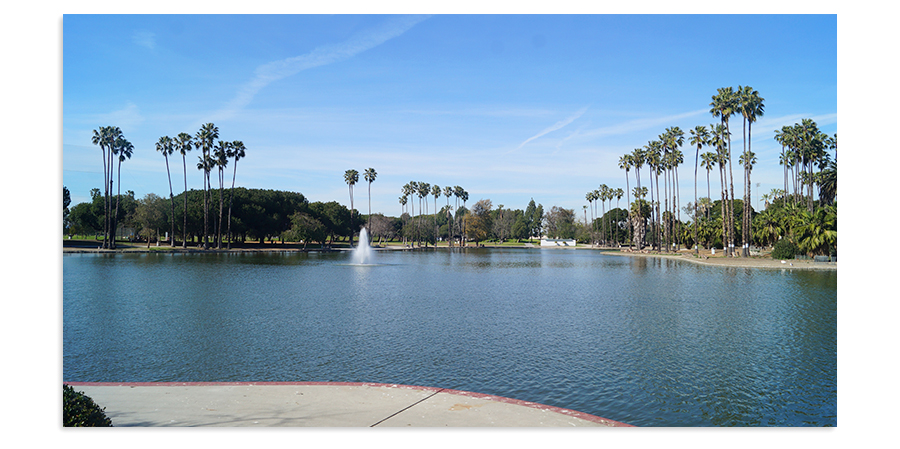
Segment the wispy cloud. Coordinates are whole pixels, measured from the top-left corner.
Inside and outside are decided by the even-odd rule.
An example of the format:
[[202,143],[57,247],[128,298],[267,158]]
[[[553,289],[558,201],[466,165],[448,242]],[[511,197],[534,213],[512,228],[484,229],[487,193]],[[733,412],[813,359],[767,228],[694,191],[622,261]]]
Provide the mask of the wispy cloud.
[[271,62],[256,68],[254,78],[242,87],[231,101],[223,108],[214,115],[214,119],[222,119],[231,117],[251,102],[258,92],[270,84],[308,69],[346,60],[360,53],[375,47],[391,39],[401,35],[423,20],[429,16],[403,16],[390,19],[375,28],[358,33],[345,42],[321,46],[306,54]]
[[526,144],[547,134],[560,129],[568,125],[582,116],[587,110],[589,106],[586,106],[581,109],[571,116],[554,124],[522,142],[515,150],[521,149]]
[[[632,120],[617,124],[599,128],[584,132],[583,135],[587,137],[596,137],[614,135],[621,135],[643,130],[663,127],[672,126],[673,122],[687,118],[709,113],[708,109],[703,109],[675,115]],[[664,130],[660,129],[660,133]]]
[[155,41],[155,33],[144,31],[136,31],[132,36],[132,42],[140,46],[146,47],[151,50],[155,49],[156,44]]
[[99,114],[93,119],[98,123],[109,125],[119,126],[125,132],[136,129],[145,120],[138,107],[133,103],[128,103],[124,108],[104,114]]

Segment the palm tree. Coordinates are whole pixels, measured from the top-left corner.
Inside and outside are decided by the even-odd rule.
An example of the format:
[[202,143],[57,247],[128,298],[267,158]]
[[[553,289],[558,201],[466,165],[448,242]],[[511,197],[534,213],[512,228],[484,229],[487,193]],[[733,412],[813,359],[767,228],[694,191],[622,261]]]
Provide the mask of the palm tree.
[[449,186],[445,186],[443,190],[443,194],[447,200],[448,227],[448,247],[452,247],[453,227],[453,216],[450,209],[449,203],[449,199],[454,193],[454,189]]
[[697,177],[699,165],[699,157],[702,146],[706,145],[709,138],[709,135],[704,125],[697,125],[694,129],[690,130],[692,136],[690,141],[691,145],[697,145],[697,150],[695,156],[695,199],[693,235],[693,239],[695,243],[695,255],[699,255],[699,247],[697,233],[697,211],[698,207],[697,182]]
[[[759,117],[764,116],[764,98],[760,97],[758,92],[754,90],[749,86],[739,86],[737,94],[738,108],[743,117],[743,120],[746,130],[744,137],[745,152],[752,155],[751,142],[752,124]],[[751,222],[751,186],[749,181],[751,168],[749,164],[750,158],[746,158],[744,168],[746,182],[743,209],[743,217],[742,236],[743,240],[742,257],[749,257],[750,228]]]
[[197,133],[195,137],[197,139],[195,143],[196,148],[201,150],[202,154],[199,158],[198,168],[204,172],[204,228],[203,243],[204,249],[209,249],[208,217],[209,213],[209,174],[214,164],[210,155],[215,141],[219,135],[219,129],[212,123],[205,123]]
[[723,248],[727,255],[728,241],[728,230],[727,225],[728,221],[727,216],[729,213],[727,198],[727,192],[725,176],[725,166],[728,156],[726,145],[726,137],[727,131],[724,125],[718,124],[716,125],[711,125],[712,133],[710,137],[709,145],[715,148],[715,160],[718,165],[720,177],[721,193],[721,209],[723,240]]
[[438,211],[437,208],[436,203],[438,199],[441,195],[442,191],[440,186],[435,184],[431,189],[431,193],[434,198],[434,205],[433,222],[435,231],[434,235],[435,243],[435,249],[437,246],[437,242],[438,238],[439,230],[437,226],[437,215]]
[[[625,170],[626,176],[626,204],[630,204],[630,191],[629,176],[628,174],[630,170],[634,165],[634,159],[632,155],[627,153],[619,158],[619,168]],[[631,242],[631,237],[632,227],[630,221],[628,219],[629,242]]]
[[227,235],[228,237],[228,244],[227,249],[231,249],[232,236],[231,231],[231,221],[235,182],[236,176],[236,167],[239,160],[245,157],[245,151],[246,149],[242,141],[232,141],[230,148],[231,150],[228,156],[234,158],[233,177],[231,192],[229,198],[228,221]]
[[186,248],[187,238],[187,183],[186,160],[186,155],[192,148],[192,137],[188,134],[183,132],[178,134],[174,144],[175,149],[183,156],[184,176],[184,207],[183,214],[184,218],[183,237],[183,248]]
[[[731,144],[729,122],[729,116],[735,114],[739,105],[737,96],[732,87],[719,88],[716,95],[712,96],[710,113],[715,117],[720,117],[726,131],[727,144],[729,183],[730,198],[729,205],[729,210],[733,210],[734,191],[733,186],[733,172],[731,162]],[[729,213],[727,220],[728,237],[727,239],[726,254],[734,256],[734,232],[733,213]]]
[[121,184],[121,164],[126,158],[130,159],[134,148],[132,144],[121,135],[116,141],[117,152],[119,156],[118,159],[119,160],[117,172],[118,179],[117,180],[117,192],[116,205],[112,230],[113,234],[112,243],[112,248],[116,247],[115,242],[115,238],[118,222],[118,214],[120,198]]
[[594,215],[593,210],[594,192],[590,191],[586,193],[585,197],[591,206],[592,215],[591,216],[591,245],[593,246],[594,242],[593,235],[593,229]]
[[[616,188],[614,191],[614,195],[617,201],[617,210],[619,207],[619,202],[621,198],[625,193],[621,188]],[[616,246],[619,246],[618,237],[618,218],[616,218],[614,232],[615,242]]]
[[173,140],[168,136],[162,136],[156,144],[156,150],[162,153],[165,159],[170,190],[170,197],[172,212],[170,219],[171,221],[171,238],[170,242],[171,246],[174,246],[175,227],[174,223],[175,215],[174,195],[173,192],[171,178],[168,161],[168,156],[174,153],[175,149]]
[[[718,157],[716,153],[711,151],[703,153],[700,157],[701,157],[701,166],[706,170],[707,174],[708,193],[707,198],[711,201],[710,172],[715,166],[717,162]],[[707,141],[707,145],[712,146],[711,136],[709,141]],[[710,218],[707,212],[707,219]]]
[[354,208],[353,187],[359,180],[359,172],[353,169],[345,170],[344,179],[348,185],[351,205],[350,212],[351,216],[350,237],[350,247],[354,246],[353,245],[353,236],[354,232],[353,225],[353,212]]
[[217,228],[216,245],[217,249],[221,249],[222,241],[222,218],[224,207],[224,170],[227,166],[229,155],[231,152],[231,142],[219,141],[214,150],[214,156],[215,165],[218,169],[219,188],[219,206]]
[[[660,141],[650,141],[645,147],[646,157],[646,161],[652,172],[650,193],[651,195],[651,213],[655,202],[655,216],[656,238],[656,244],[657,250],[661,250],[662,239],[661,220],[661,216],[659,208],[661,200],[659,193],[659,172],[663,165],[661,153],[662,149],[662,145]],[[654,201],[653,191],[654,177],[656,186],[656,195]]]
[[108,168],[107,160],[108,158],[107,151],[112,152],[112,148],[109,136],[110,136],[112,127],[101,126],[98,130],[93,130],[92,143],[100,147],[102,156],[104,180],[103,179],[104,191],[104,239],[102,244],[102,248],[107,248],[109,244],[109,215],[108,211],[110,182],[109,178],[110,174]]
[[[750,193],[751,188],[750,177],[753,167],[757,161],[756,155],[752,151],[748,151],[742,154],[739,161],[745,168],[745,176],[746,180],[745,193],[746,191],[744,202],[749,203],[750,199]],[[743,243],[742,257],[749,257],[749,249],[751,230],[751,219],[750,215],[751,209],[749,205],[745,203],[743,210],[744,214],[744,218],[742,226],[742,235],[745,239]]]
[[367,228],[368,226],[368,222],[371,217],[371,186],[372,182],[376,179],[377,173],[374,168],[367,168],[364,172],[364,178],[368,184],[368,200],[369,204],[368,206],[369,212],[367,222]]

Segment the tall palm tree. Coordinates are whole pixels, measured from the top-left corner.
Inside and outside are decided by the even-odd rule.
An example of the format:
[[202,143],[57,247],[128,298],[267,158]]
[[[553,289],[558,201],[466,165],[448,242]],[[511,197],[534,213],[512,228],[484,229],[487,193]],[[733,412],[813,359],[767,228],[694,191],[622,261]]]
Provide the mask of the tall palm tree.
[[702,146],[706,145],[709,138],[709,135],[704,125],[697,125],[695,128],[690,130],[691,136],[690,143],[698,148],[697,149],[695,155],[695,192],[693,238],[695,245],[695,255],[699,255],[699,247],[697,233],[697,217],[698,205],[697,182],[697,177],[699,165],[699,157]]
[[[742,114],[744,123],[746,130],[744,138],[745,153],[752,154],[751,142],[752,128],[752,124],[759,117],[764,116],[764,99],[750,86],[739,86],[737,94],[738,106],[738,110]],[[749,257],[750,230],[751,220],[751,186],[749,180],[750,176],[751,166],[749,162],[751,158],[745,158],[744,172],[747,182],[745,188],[745,194],[743,208],[742,245],[742,257]]]
[[435,243],[435,249],[437,246],[437,242],[438,238],[439,230],[437,226],[437,218],[438,212],[437,208],[436,203],[438,199],[441,195],[442,191],[440,186],[435,184],[431,189],[431,193],[434,198],[433,218],[432,218],[435,231],[434,235]]
[[721,190],[721,207],[723,247],[727,256],[728,240],[728,230],[727,225],[728,221],[727,216],[729,212],[727,198],[727,192],[725,172],[725,165],[728,159],[728,155],[725,136],[727,132],[725,125],[718,124],[710,126],[713,130],[710,137],[709,145],[715,148],[715,159],[719,169]]
[[209,249],[209,222],[209,193],[210,187],[209,178],[209,174],[214,164],[210,154],[213,149],[215,140],[219,138],[219,129],[212,123],[205,123],[196,134],[195,148],[202,150],[202,154],[199,158],[198,169],[202,170],[204,174],[204,184],[203,188],[204,192],[204,226],[203,245],[204,249]]
[[109,138],[112,127],[101,126],[98,130],[93,130],[92,143],[100,147],[102,157],[104,181],[103,179],[104,191],[104,236],[102,248],[108,248],[109,228],[109,215],[108,211],[110,182],[109,179],[109,173],[107,165],[107,151],[112,152],[111,142]]
[[[629,173],[630,169],[634,166],[634,159],[632,155],[627,153],[619,158],[619,168],[625,170],[626,178],[626,205],[630,204],[630,194]],[[629,242],[631,242],[631,233],[632,231],[631,220],[627,221],[628,228],[628,232]]]
[[364,178],[366,182],[367,180],[368,186],[368,208],[369,214],[368,212],[367,226],[368,228],[368,222],[371,217],[371,185],[377,177],[377,173],[374,168],[367,168],[364,172]]
[[116,205],[112,230],[113,234],[112,244],[112,248],[116,247],[115,242],[115,238],[118,222],[118,214],[120,198],[121,184],[121,164],[126,158],[129,159],[132,155],[134,147],[130,142],[123,137],[119,137],[116,141],[117,152],[119,156],[118,158],[117,181],[117,192]]
[[[619,209],[619,202],[625,193],[622,188],[615,188],[614,195],[617,201],[617,209]],[[614,228],[614,232],[615,242],[616,246],[619,246],[618,237],[618,225],[619,221],[616,217],[616,224]]]
[[[671,234],[675,234],[674,230],[675,222],[675,216],[678,209],[677,192],[677,168],[683,161],[683,155],[679,149],[683,145],[684,139],[684,134],[680,127],[676,126],[666,129],[664,134],[661,137],[665,151],[670,156],[666,158],[666,163],[667,170],[671,172],[672,180],[672,198],[673,209],[670,213],[670,224],[667,228],[672,230]],[[672,239],[677,241],[677,234],[671,235]]]
[[448,247],[452,247],[453,229],[453,216],[451,212],[449,203],[449,199],[454,193],[454,189],[448,185],[443,188],[443,194],[447,200],[448,229]]
[[[718,157],[716,153],[711,151],[709,151],[704,153],[700,155],[701,161],[700,165],[705,169],[707,173],[707,177],[708,191],[707,199],[711,201],[710,171],[716,166]],[[710,140],[707,141],[707,145],[712,146],[712,138],[710,135]],[[707,219],[710,219],[709,215],[707,210]]]
[[591,213],[592,211],[591,220],[591,245],[593,246],[594,243],[593,238],[593,226],[594,218],[593,207],[594,195],[592,191],[590,191],[586,193],[585,197],[591,206]]
[[[730,116],[735,114],[739,105],[737,96],[732,87],[718,88],[716,95],[712,96],[710,113],[715,117],[719,117],[726,130],[728,162],[728,174],[730,198],[729,203],[729,210],[733,210],[734,193],[733,184],[733,173],[731,161],[731,144],[729,122]],[[725,221],[727,222],[728,236],[726,246],[726,254],[734,256],[734,226],[733,213],[729,213],[729,215]]]
[[[746,178],[745,193],[746,191],[744,202],[749,203],[750,199],[750,192],[751,188],[750,177],[753,167],[757,161],[756,155],[749,150],[741,155],[739,162],[745,167]],[[749,248],[751,232],[751,211],[750,206],[746,204],[743,209],[744,213],[744,218],[742,226],[742,235],[745,239],[742,251],[742,257],[749,257]]]
[[175,149],[183,156],[184,176],[184,202],[183,217],[184,221],[183,234],[183,248],[186,248],[187,240],[187,186],[186,155],[192,148],[192,137],[188,134],[183,132],[178,134],[174,143]]
[[230,142],[220,140],[214,149],[214,155],[215,165],[218,169],[219,191],[219,203],[216,241],[216,245],[217,249],[221,249],[222,245],[222,222],[224,207],[224,170],[227,166],[229,155],[232,151]]
[[[655,202],[655,211],[656,243],[657,250],[661,250],[662,238],[660,206],[661,198],[659,194],[659,172],[662,167],[662,145],[660,141],[650,141],[645,147],[646,157],[646,161],[652,173],[650,179],[651,209],[651,213]],[[656,192],[655,201],[653,194],[654,193],[653,186],[654,182],[656,186]]]
[[353,169],[345,170],[344,179],[348,185],[351,205],[350,212],[351,216],[350,237],[350,247],[354,246],[353,245],[353,236],[354,232],[353,225],[353,213],[354,207],[353,186],[358,182],[359,178],[359,174],[357,170]]
[[156,144],[156,150],[162,153],[165,159],[170,190],[170,198],[172,213],[170,218],[171,222],[171,236],[170,245],[174,247],[175,227],[174,221],[175,217],[175,212],[174,197],[168,161],[168,155],[173,154],[175,150],[174,145],[174,141],[168,136],[162,136]]
[[231,190],[229,197],[228,220],[227,236],[228,240],[228,244],[227,249],[231,249],[232,236],[231,231],[231,223],[232,211],[236,173],[236,167],[239,160],[245,157],[246,148],[242,141],[233,141],[230,148],[230,152],[228,156],[234,158],[233,179]]

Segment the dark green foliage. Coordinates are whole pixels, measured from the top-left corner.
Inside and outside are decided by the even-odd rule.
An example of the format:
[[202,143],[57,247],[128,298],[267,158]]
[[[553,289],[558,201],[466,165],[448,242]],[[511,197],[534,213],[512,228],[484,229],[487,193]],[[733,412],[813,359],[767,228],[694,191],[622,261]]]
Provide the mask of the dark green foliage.
[[89,397],[82,392],[77,392],[70,386],[64,384],[63,405],[63,425],[66,427],[112,427],[112,422],[104,413],[105,408],[101,408]]
[[773,259],[793,259],[800,251],[796,244],[792,243],[787,239],[781,239],[775,244],[771,255]]

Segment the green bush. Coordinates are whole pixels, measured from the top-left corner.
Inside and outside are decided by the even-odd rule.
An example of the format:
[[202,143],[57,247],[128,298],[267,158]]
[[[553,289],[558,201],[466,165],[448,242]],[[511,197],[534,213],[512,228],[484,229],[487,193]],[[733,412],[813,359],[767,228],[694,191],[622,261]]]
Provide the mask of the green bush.
[[82,392],[77,392],[70,386],[64,384],[63,409],[63,425],[66,427],[112,427],[111,421],[104,413],[105,408],[101,408],[89,397]]
[[787,239],[781,239],[775,244],[771,255],[773,259],[793,259],[800,251],[796,244],[792,243]]

